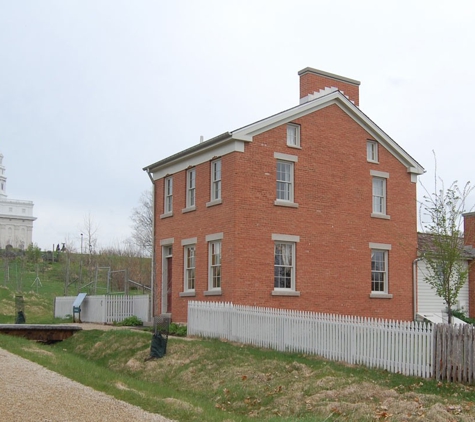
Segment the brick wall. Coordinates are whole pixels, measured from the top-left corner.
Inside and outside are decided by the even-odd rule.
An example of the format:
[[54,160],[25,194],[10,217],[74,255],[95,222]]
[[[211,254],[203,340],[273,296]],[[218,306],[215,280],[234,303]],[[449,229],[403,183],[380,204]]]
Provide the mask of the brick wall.
[[[301,125],[302,151],[286,147],[285,125],[255,137],[253,143],[246,147],[246,153],[239,157],[240,180],[246,180],[250,186],[242,193],[239,202],[247,205],[241,208],[237,218],[239,230],[236,235],[237,267],[241,269],[234,278],[234,302],[254,305],[302,309],[323,312],[390,318],[412,319],[412,262],[416,255],[416,186],[412,183],[405,167],[386,151],[380,150],[380,164],[371,164],[366,161],[366,142],[369,136],[335,105],[295,121]],[[273,285],[273,248],[272,233],[299,235],[301,241],[296,245],[297,278],[296,289],[301,293],[300,297],[271,296]],[[295,166],[295,200],[299,205],[298,209],[275,206],[275,164],[274,151],[297,155],[299,159]],[[393,299],[370,299],[371,254],[368,242],[392,244],[392,249],[389,253],[389,292],[394,295]],[[388,172],[388,210],[391,220],[371,218],[372,187],[370,169]],[[251,262],[252,272],[241,271]]]

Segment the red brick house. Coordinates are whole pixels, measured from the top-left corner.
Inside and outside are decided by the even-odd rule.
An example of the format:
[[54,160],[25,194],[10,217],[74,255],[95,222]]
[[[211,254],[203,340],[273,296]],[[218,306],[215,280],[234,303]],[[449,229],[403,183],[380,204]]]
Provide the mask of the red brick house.
[[155,313],[171,313],[174,322],[187,322],[187,304],[189,300],[223,301],[249,305],[408,320],[413,320],[414,311],[413,262],[417,256],[416,183],[424,168],[359,109],[359,81],[310,68],[300,71],[300,104],[294,107],[241,128],[220,135],[145,167],[154,184],[155,206]]

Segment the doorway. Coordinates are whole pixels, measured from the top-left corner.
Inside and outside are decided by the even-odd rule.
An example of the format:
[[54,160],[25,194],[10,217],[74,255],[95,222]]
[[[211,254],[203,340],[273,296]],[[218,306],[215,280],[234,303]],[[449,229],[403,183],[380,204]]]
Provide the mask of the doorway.
[[173,267],[172,246],[163,246],[163,266],[162,289],[162,313],[172,313],[172,285]]

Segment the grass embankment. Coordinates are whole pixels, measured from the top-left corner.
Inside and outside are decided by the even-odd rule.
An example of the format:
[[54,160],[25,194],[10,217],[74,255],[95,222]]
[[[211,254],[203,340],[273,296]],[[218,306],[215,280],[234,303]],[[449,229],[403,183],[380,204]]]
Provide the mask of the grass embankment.
[[349,420],[354,421],[390,420],[475,421],[475,388],[456,384],[447,384],[380,371],[334,363],[315,357],[277,352],[212,340],[170,338],[166,356],[160,360],[144,361],[149,356],[151,335],[133,330],[112,330],[108,331],[82,331],[65,341],[52,346],[46,346],[14,338],[0,337],[2,347],[52,369],[70,378],[153,412],[181,421],[335,421]]

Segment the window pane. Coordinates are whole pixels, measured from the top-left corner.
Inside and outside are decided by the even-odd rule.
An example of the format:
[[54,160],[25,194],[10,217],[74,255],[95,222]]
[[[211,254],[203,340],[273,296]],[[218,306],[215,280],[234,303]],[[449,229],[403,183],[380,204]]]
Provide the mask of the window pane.
[[384,180],[379,178],[373,178],[373,194],[379,196],[383,196],[384,194]]
[[290,182],[291,176],[291,164],[289,163],[277,162],[277,180],[286,182]]

